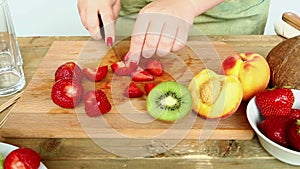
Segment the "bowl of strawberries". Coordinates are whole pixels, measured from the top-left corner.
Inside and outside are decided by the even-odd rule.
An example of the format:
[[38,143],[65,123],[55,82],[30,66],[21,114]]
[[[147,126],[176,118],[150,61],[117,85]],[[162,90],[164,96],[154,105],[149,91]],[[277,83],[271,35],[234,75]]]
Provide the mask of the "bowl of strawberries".
[[292,165],[296,165],[300,166],[300,90],[293,89],[287,88],[276,88],[272,89],[267,89],[256,94],[248,103],[246,111],[248,120],[251,126],[255,132],[262,147],[270,154],[276,158],[281,161]]

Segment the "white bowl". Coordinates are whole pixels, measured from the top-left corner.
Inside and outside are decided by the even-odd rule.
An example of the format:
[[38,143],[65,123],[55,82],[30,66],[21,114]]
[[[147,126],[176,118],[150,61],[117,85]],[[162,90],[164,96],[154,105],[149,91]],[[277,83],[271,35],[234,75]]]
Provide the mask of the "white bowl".
[[[272,141],[262,134],[258,128],[258,124],[261,122],[262,118],[261,114],[256,105],[255,101],[255,97],[249,101],[246,111],[248,121],[258,137],[260,143],[265,150],[270,154],[279,160],[286,163],[293,165],[300,165],[300,152],[295,151],[284,147]],[[296,90],[292,89],[293,93],[295,97],[295,101],[293,107],[293,108],[297,108],[300,109],[300,90]]]

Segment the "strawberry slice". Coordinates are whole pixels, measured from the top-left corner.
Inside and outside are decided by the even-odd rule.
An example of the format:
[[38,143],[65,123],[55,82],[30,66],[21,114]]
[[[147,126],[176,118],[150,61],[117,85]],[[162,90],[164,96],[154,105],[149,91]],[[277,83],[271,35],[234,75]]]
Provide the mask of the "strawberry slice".
[[133,81],[141,82],[142,81],[150,81],[154,79],[154,78],[149,72],[145,70],[140,67],[139,67],[135,70],[137,71],[132,72],[131,75]]
[[150,92],[158,83],[146,83],[144,86],[144,88],[147,96]]
[[85,106],[85,111],[87,115],[91,117],[95,117],[108,113],[111,109],[111,105],[105,93],[101,90],[96,90],[92,91],[92,90],[87,92],[84,98]]
[[81,100],[83,93],[84,90],[83,87],[80,82],[75,80],[69,79],[61,79],[57,81],[56,81],[52,88],[52,91],[51,95],[52,99],[53,102],[61,107],[66,108],[73,108],[79,104]]
[[83,76],[83,74],[81,68],[74,62],[70,61],[63,64],[58,67],[55,73],[55,81],[59,81],[57,80],[67,78],[79,80],[81,80]]
[[289,115],[293,105],[294,101],[294,96],[290,88],[278,88],[274,89],[268,89],[260,92],[256,94],[255,102],[262,115],[265,117],[274,116],[284,116]]
[[148,61],[146,65],[147,69],[145,70],[148,70],[152,75],[157,76],[162,76],[164,72],[162,63],[161,62],[159,59],[152,59]]
[[130,63],[128,68],[125,63],[122,61],[118,61],[120,62],[116,62],[111,65],[112,72],[117,75],[120,76],[129,76],[132,72],[136,70],[137,66],[137,64],[133,62]]
[[131,98],[135,98],[143,96],[144,93],[143,92],[135,83],[131,82],[128,87],[124,90],[123,94],[127,97]]
[[107,74],[108,72],[108,67],[107,65],[105,66],[101,66],[97,68],[83,68],[83,71],[87,78],[92,81],[97,82],[101,81]]
[[3,165],[5,169],[13,169],[17,168],[28,169],[38,169],[40,165],[40,155],[35,151],[29,148],[19,148],[10,152],[4,161],[4,165]]

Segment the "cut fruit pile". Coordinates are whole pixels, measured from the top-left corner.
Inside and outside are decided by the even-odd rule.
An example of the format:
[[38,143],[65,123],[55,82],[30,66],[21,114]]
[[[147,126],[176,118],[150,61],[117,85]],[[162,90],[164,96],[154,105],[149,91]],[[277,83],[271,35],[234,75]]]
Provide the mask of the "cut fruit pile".
[[268,89],[257,93],[255,98],[255,102],[261,114],[264,119],[258,124],[260,131],[268,138],[278,144],[285,147],[293,150],[300,151],[300,110],[292,108],[295,99],[291,89],[287,88],[276,88],[274,89]]
[[[164,73],[163,66],[160,60],[156,59],[148,59],[145,65],[145,69],[131,62],[127,67],[123,61],[117,62],[110,65],[112,72],[117,76],[127,76],[131,77],[131,81],[128,86],[124,89],[123,94],[125,97],[132,98],[137,98],[146,95],[147,97],[147,109],[151,116],[163,121],[175,121],[183,117],[190,112],[192,101],[190,93],[186,87],[175,82],[148,82],[153,80],[156,77],[162,76]],[[74,108],[79,105],[82,99],[84,100],[85,110],[86,114],[91,117],[96,117],[107,113],[111,110],[112,106],[105,92],[99,89],[91,90],[85,92],[82,83],[84,75],[89,80],[95,82],[99,82],[103,80],[109,71],[107,65],[96,68],[92,68],[86,67],[82,69],[74,62],[70,61],[59,66],[55,73],[55,82],[52,87],[51,97],[53,102],[63,108]],[[139,88],[140,84],[143,84],[144,88]],[[152,92],[153,88],[156,90]]]

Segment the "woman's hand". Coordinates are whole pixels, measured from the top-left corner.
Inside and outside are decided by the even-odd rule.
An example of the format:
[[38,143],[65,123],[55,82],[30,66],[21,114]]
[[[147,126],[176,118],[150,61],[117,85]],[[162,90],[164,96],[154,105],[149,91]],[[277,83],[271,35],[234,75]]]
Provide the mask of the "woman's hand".
[[111,46],[115,38],[115,20],[118,18],[119,12],[121,8],[120,0],[78,0],[78,8],[82,23],[83,23],[84,27],[88,30],[90,34],[94,39],[98,40],[105,37],[101,37],[100,31],[98,14],[100,14],[102,19],[106,38],[105,40],[108,45]]
[[144,7],[140,12],[136,21],[132,34],[130,48],[127,63],[134,62],[138,63],[140,59],[140,56],[147,58],[151,57],[155,54],[159,56],[164,56],[171,52],[177,51],[185,46],[188,36],[189,30],[196,16],[202,13],[224,0],[213,0],[209,1],[203,0],[156,0]]

